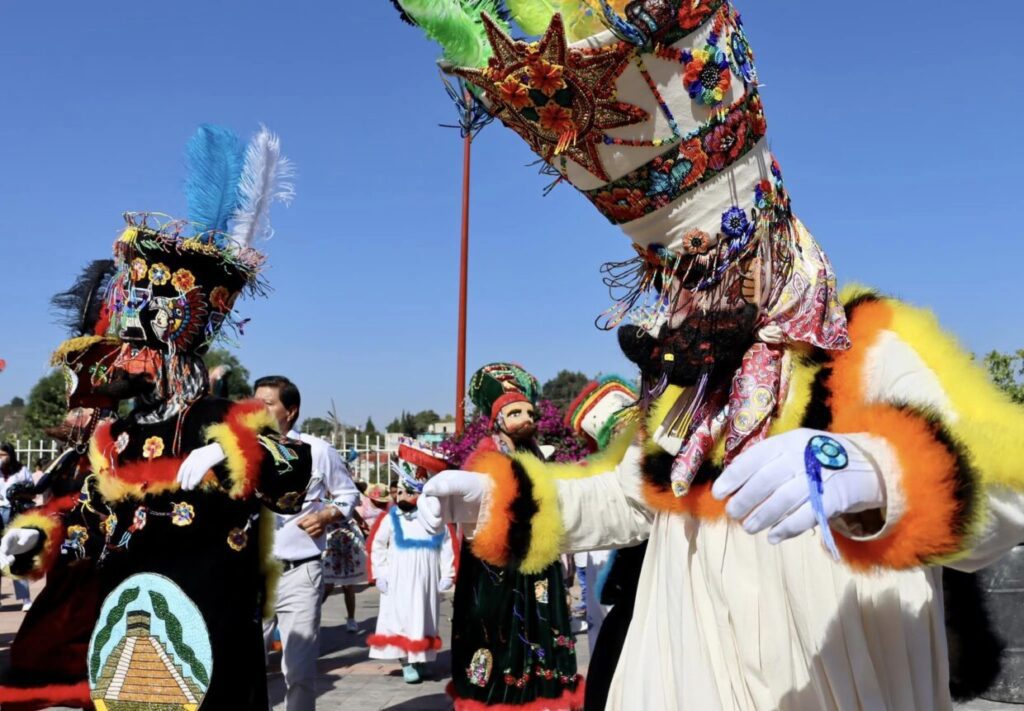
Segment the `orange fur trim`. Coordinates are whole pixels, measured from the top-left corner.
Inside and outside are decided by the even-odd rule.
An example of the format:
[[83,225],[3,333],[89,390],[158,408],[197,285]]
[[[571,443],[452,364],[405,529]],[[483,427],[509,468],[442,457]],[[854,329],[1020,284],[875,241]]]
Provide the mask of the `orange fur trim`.
[[265,454],[258,439],[260,433],[269,429],[277,431],[277,425],[263,403],[256,400],[247,400],[235,404],[230,408],[223,422],[208,427],[206,431],[207,440],[221,444],[226,456],[225,466],[229,480],[228,495],[234,499],[246,499],[257,489],[263,461]]
[[644,482],[643,487],[644,497],[649,506],[656,510],[677,513],[685,513],[703,520],[716,520],[724,518],[726,501],[718,501],[712,496],[710,483],[694,485],[684,497],[676,497],[671,490],[664,489],[648,482]]
[[864,302],[855,306],[849,316],[848,329],[852,347],[848,350],[833,353],[832,374],[829,379],[830,404],[834,413],[837,405],[863,403],[865,391],[864,383],[865,363],[868,353],[879,337],[882,331],[890,328],[893,317],[893,311],[890,305],[883,300]]
[[878,566],[897,569],[917,567],[932,558],[956,553],[962,547],[962,534],[957,532],[966,515],[965,504],[956,497],[959,464],[954,452],[937,440],[931,424],[916,414],[881,405],[859,408],[852,412],[841,411],[835,414],[832,430],[837,433],[866,433],[884,438],[896,453],[901,469],[900,486],[906,500],[906,510],[888,534],[878,539],[859,541],[837,536],[836,541],[844,559],[854,568],[869,569]]
[[512,522],[511,507],[518,494],[518,487],[511,460],[502,454],[494,451],[483,451],[471,457],[466,464],[467,470],[485,474],[494,482],[490,494],[490,507],[487,512],[483,512],[484,526],[476,531],[471,544],[473,553],[479,558],[493,565],[506,566],[510,561],[509,534]]

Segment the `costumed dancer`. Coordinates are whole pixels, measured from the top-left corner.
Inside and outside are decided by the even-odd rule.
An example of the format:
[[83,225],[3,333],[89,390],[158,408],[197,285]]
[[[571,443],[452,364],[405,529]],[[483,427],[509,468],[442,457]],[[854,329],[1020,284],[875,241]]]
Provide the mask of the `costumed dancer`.
[[[440,592],[453,589],[456,573],[454,541],[451,526],[436,534],[426,532],[416,513],[416,502],[428,475],[445,469],[447,464],[440,454],[410,440],[405,440],[399,446],[398,456],[401,462],[392,464],[399,479],[398,501],[386,514],[380,517],[370,537],[371,575],[381,593],[379,614],[375,633],[367,638],[370,659],[404,659],[403,676],[406,683],[420,683],[425,673],[425,664],[434,660],[442,642],[440,636]],[[414,472],[423,475],[418,479]]]
[[[20,462],[13,444],[3,443],[0,447],[0,530],[6,530],[12,519],[20,513],[32,507],[34,495],[34,481],[30,470]],[[16,599],[24,612],[31,608],[31,595],[28,581],[16,578],[13,582]]]
[[261,401],[230,402],[207,395],[207,377],[201,354],[225,326],[241,326],[232,316],[235,299],[243,292],[262,292],[259,275],[264,259],[252,246],[254,238],[268,229],[267,210],[273,199],[292,195],[277,138],[263,128],[245,150],[233,132],[202,125],[189,144],[188,221],[174,220],[152,213],[130,213],[114,247],[115,272],[105,292],[97,334],[67,341],[57,352],[68,371],[89,380],[93,393],[135,403],[128,415],[98,426],[88,446],[91,472],[81,492],[65,508],[33,512],[15,519],[0,543],[0,565],[8,575],[42,576],[62,554],[83,552],[94,564],[103,601],[87,652],[87,698],[99,709],[164,704],[195,708],[266,709],[267,699],[260,618],[269,576],[270,517],[260,517],[264,507],[286,514],[299,509],[312,473],[308,446],[284,439]]
[[[606,280],[622,297],[600,323],[618,331],[620,346],[642,371],[641,419],[586,466],[557,466],[524,452],[476,466],[480,476],[444,472],[427,484],[420,512],[477,522],[476,535],[500,538],[491,561],[532,570],[564,552],[628,546],[649,537],[632,623],[609,691],[608,709],[951,709],[941,593],[941,565],[972,571],[989,564],[1024,538],[1024,417],[929,312],[862,288],[838,294],[831,264],[793,212],[781,170],[768,148],[767,127],[752,52],[736,9],[727,0],[633,0],[620,12],[604,3],[598,17],[609,29],[586,37],[541,3],[522,2],[543,19],[536,44],[513,40],[499,18],[469,18],[463,29],[484,28],[478,42],[448,43],[450,71],[472,83],[491,112],[527,140],[548,165],[634,241],[636,257],[606,266]],[[397,0],[410,19],[447,42],[434,23],[455,18],[424,12],[425,3]]]
[[[643,544],[627,551],[590,551],[574,554],[585,567],[587,583],[585,598],[588,642],[590,646],[589,679],[586,692],[587,703],[602,687],[606,688],[615,665],[594,667],[594,659],[611,653],[616,660],[630,617],[631,604],[627,604],[615,617],[612,624],[622,630],[617,647],[613,640],[617,635],[613,632],[606,635],[605,650],[598,650],[598,638],[613,603],[604,598],[605,583],[609,578],[618,579],[619,575],[611,570],[617,566],[621,572],[628,563],[618,562],[618,558],[624,553],[628,556],[643,556]],[[619,376],[609,374],[588,383],[566,410],[565,424],[587,442],[592,453],[602,451],[615,439],[636,416],[638,394],[634,386]]]
[[[23,620],[11,645],[9,674],[5,675],[10,686],[0,687],[0,699],[5,709],[23,711],[46,707],[52,700],[40,689],[61,687],[86,689],[88,644],[99,613],[100,602],[98,581],[92,557],[99,553],[95,541],[91,545],[79,535],[61,546],[61,554],[46,573],[46,583],[32,607]],[[98,423],[112,417],[111,411],[117,404],[113,398],[96,395],[91,389],[91,378],[78,376],[89,364],[79,363],[76,370],[63,369],[68,410],[61,425],[45,430],[47,434],[67,447],[46,469],[33,490],[43,499],[44,505],[32,512],[44,515],[65,510],[75,503],[90,471],[88,452],[89,441]],[[105,293],[115,272],[113,260],[96,260],[87,266],[69,289],[54,296],[51,302],[73,339],[103,334],[98,333]],[[63,365],[63,357],[56,357],[52,365]],[[92,526],[102,521],[97,517]]]
[[[578,673],[563,568],[556,558],[537,565],[509,566],[502,561],[504,540],[491,534],[464,541],[453,609],[452,680],[449,690],[457,710],[490,708],[573,709],[582,707],[584,682]],[[536,441],[535,402],[539,389],[537,379],[516,364],[496,363],[481,367],[470,380],[469,397],[478,410],[489,417],[490,434],[482,440],[463,466],[470,470],[482,470],[492,466],[505,466],[518,451],[541,457]],[[492,492],[499,501],[518,490],[522,484],[511,477]],[[508,534],[522,543],[517,531],[507,530]],[[513,523],[506,515],[504,524]]]

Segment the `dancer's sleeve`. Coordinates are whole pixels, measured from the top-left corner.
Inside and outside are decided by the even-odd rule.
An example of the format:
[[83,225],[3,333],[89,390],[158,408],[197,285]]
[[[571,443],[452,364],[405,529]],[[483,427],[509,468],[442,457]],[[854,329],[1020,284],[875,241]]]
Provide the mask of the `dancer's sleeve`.
[[827,381],[832,415],[830,430],[847,435],[873,459],[886,487],[887,503],[885,511],[850,515],[832,521],[843,558],[855,568],[905,568],[939,564],[973,571],[990,563],[1024,539],[1024,410],[993,385],[984,370],[940,327],[932,313],[891,300],[866,295],[850,312],[850,333],[856,347],[834,359],[834,369]]
[[46,575],[63,553],[78,558],[96,557],[102,548],[104,538],[100,528],[101,518],[87,510],[85,505],[91,487],[86,487],[82,493],[56,498],[39,507],[27,511],[14,517],[5,531],[21,529],[33,530],[41,534],[34,548],[16,556],[14,562],[2,573],[17,578],[37,579]]
[[446,526],[439,559],[439,580],[445,580],[447,579],[454,580],[456,576],[456,557],[455,546],[457,545],[456,539],[452,534],[453,526]]
[[312,474],[312,456],[309,445],[288,439],[278,433],[276,422],[261,401],[250,400],[232,404],[223,421],[206,427],[206,441],[219,443],[226,453],[226,461],[213,469],[231,499],[245,499],[254,496],[270,509],[279,513],[296,513],[301,509]]
[[512,565],[526,573],[540,572],[565,552],[629,546],[645,539],[649,534],[651,513],[644,502],[641,489],[639,448],[630,444],[636,431],[632,425],[602,453],[582,464],[562,464],[545,462],[529,454],[517,454],[510,458],[494,452],[480,454],[467,463],[465,468],[488,475],[494,483],[473,537],[472,550],[479,558],[496,565]]
[[368,545],[370,553],[369,567],[367,573],[368,579],[371,584],[379,577],[387,581],[388,557],[388,551],[391,538],[393,534],[391,515],[390,512],[381,515],[377,520],[370,534]]

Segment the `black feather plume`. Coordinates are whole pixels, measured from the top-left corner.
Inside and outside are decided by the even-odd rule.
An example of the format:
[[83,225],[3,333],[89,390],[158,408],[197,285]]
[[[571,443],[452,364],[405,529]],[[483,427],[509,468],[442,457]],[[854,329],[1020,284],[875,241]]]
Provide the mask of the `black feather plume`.
[[51,305],[60,324],[65,326],[76,336],[91,335],[99,317],[103,302],[105,292],[115,271],[114,262],[110,260],[95,260],[86,266],[70,289],[55,295],[51,298]]
[[398,0],[390,0],[392,4],[399,13],[401,20],[406,23],[412,26],[416,26],[415,22],[405,11],[401,6]]

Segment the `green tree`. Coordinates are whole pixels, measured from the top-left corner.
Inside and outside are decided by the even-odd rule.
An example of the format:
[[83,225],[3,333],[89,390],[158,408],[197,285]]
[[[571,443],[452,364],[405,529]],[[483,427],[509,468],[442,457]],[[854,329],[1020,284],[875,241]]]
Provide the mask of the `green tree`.
[[541,394],[543,399],[549,400],[556,405],[559,410],[563,412],[571,404],[573,400],[583,389],[589,381],[588,377],[581,372],[562,370],[553,378],[543,384]]
[[253,392],[249,383],[250,373],[240,362],[236,355],[224,349],[213,349],[205,354],[204,361],[208,370],[213,374],[218,366],[223,366],[231,368],[225,377],[226,386],[222,389],[214,391],[219,395],[234,400],[243,399],[251,396]]
[[303,420],[301,427],[301,431],[319,437],[329,437],[333,431],[333,424],[327,419],[320,417],[310,417]]
[[1020,349],[1013,353],[1007,354],[993,351],[986,355],[984,361],[995,384],[1007,393],[1015,403],[1024,404],[1024,349]]
[[440,416],[434,410],[427,410],[414,414],[413,419],[417,435],[422,434],[428,430],[429,426],[441,420]]
[[372,417],[368,417],[363,429],[364,433],[368,435],[373,435],[377,434],[377,429],[372,421]]
[[24,407],[26,403],[23,398],[16,396],[12,398],[8,406],[15,408],[19,408]]
[[44,436],[44,429],[58,425],[63,421],[67,408],[65,380],[60,370],[53,370],[37,382],[30,392],[24,412],[24,435],[31,438],[40,438]]

